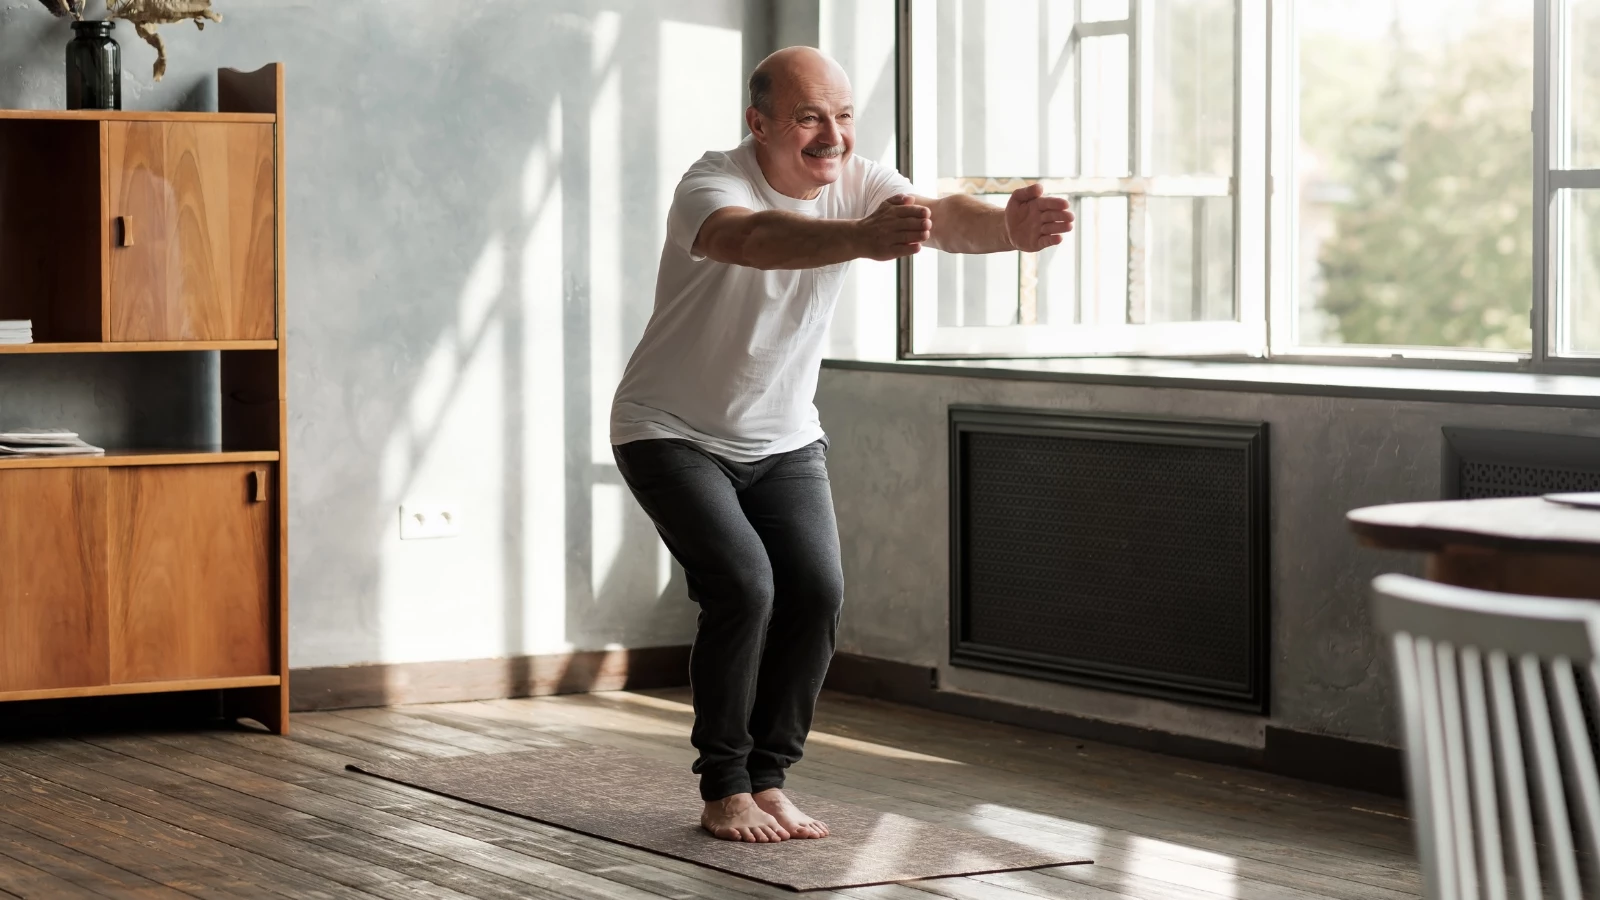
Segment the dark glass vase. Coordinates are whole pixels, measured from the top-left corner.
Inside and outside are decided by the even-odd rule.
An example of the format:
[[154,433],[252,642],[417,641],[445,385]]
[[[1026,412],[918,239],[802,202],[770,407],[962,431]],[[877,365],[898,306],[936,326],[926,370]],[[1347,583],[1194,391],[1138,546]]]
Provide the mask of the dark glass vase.
[[111,36],[115,21],[77,21],[72,24],[76,37],[66,46],[66,109],[121,110],[121,76],[120,47]]

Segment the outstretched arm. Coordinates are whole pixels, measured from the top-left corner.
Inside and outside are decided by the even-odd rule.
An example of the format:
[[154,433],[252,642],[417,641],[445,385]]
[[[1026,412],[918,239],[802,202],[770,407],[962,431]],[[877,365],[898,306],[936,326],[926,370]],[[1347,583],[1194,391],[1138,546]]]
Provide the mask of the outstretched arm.
[[932,227],[929,245],[946,252],[979,254],[1015,250],[1035,252],[1062,242],[1062,235],[1072,230],[1074,217],[1065,198],[1044,196],[1042,185],[1035,184],[1014,191],[1004,208],[993,206],[971,195],[955,194],[933,200],[917,198],[917,202],[928,206],[932,213]]
[[818,219],[783,210],[752,211],[742,207],[724,207],[709,215],[701,226],[692,248],[694,253],[718,262],[760,269],[797,269],[821,267],[859,258],[886,260],[914,254],[929,237],[930,210],[914,203],[908,195],[895,195],[868,216],[858,219]]

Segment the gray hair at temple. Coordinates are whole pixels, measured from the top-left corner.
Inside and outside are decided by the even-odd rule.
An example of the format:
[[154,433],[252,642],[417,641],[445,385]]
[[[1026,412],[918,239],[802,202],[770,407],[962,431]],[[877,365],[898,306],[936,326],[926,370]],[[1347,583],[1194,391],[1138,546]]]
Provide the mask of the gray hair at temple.
[[763,115],[770,117],[772,115],[771,100],[773,81],[772,75],[759,65],[751,75],[748,84],[750,105]]

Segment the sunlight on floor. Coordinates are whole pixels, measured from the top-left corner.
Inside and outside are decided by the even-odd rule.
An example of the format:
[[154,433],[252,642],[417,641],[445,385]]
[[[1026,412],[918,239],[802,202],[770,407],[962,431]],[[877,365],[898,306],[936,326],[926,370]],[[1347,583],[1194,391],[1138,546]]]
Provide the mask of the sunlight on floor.
[[[923,754],[894,747],[831,734],[814,729],[806,739],[809,745],[819,745],[886,758],[958,766],[967,765],[959,761]],[[661,698],[627,692],[611,692],[604,695],[609,699],[615,699],[632,704],[691,716],[693,712],[691,705]]]

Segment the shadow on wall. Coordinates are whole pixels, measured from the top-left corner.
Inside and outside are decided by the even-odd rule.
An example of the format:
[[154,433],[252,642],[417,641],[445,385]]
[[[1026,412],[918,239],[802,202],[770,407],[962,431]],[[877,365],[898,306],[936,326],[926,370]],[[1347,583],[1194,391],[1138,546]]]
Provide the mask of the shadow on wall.
[[[164,29],[171,65],[163,83],[149,81],[153,50],[122,33],[126,108],[196,109],[212,101],[215,68],[286,64],[291,536],[291,664],[294,668],[504,657],[685,644],[693,634],[695,608],[652,526],[625,489],[610,457],[607,418],[612,391],[651,311],[667,203],[682,172],[706,150],[731,147],[740,139],[746,55],[745,21],[766,7],[755,0],[556,0],[488,0],[465,4],[420,0],[227,0],[219,27]],[[0,0],[0,106],[61,108],[62,52],[71,30],[29,0]],[[398,508],[415,501],[453,503],[462,513],[463,535],[450,541],[398,541]],[[191,417],[192,401],[158,392],[122,402],[144,409],[160,403]],[[7,419],[50,412],[13,391]]]
[[[666,206],[681,171],[705,150],[737,142],[741,44],[739,3],[690,3],[667,7],[643,3],[503,6],[422,29],[389,16],[340,22],[324,83],[351,85],[343,104],[329,105],[303,77],[292,93],[290,180],[303,182],[290,212],[302,259],[292,261],[291,364],[296,465],[293,585],[301,665],[487,657],[684,643],[692,632],[693,614],[678,573],[611,462],[607,424],[610,396],[650,311]],[[400,543],[394,515],[400,504],[428,498],[460,504],[468,530],[462,541]],[[374,72],[369,47],[388,48],[394,57]],[[328,212],[349,225],[351,230],[326,227]],[[328,508],[360,515],[322,517]]]

